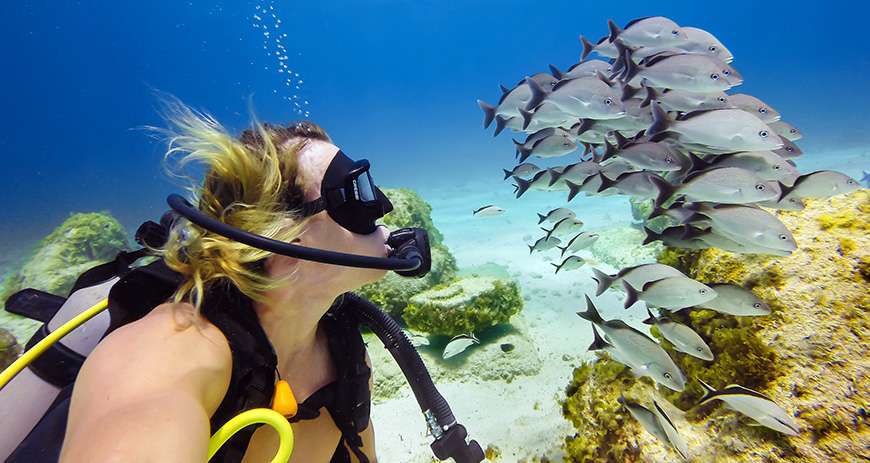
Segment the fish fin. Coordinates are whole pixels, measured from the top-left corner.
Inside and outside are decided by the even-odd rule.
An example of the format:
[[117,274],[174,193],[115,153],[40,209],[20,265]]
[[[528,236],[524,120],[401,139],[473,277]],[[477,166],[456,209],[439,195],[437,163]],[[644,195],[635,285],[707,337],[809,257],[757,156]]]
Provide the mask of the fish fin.
[[649,308],[648,306],[647,308],[647,312],[649,316],[648,318],[642,321],[642,323],[649,325],[654,325],[656,321],[656,318]]
[[532,254],[534,250],[534,246],[532,245],[526,245],[528,246],[530,251],[529,254],[530,255]]
[[583,48],[581,55],[581,60],[585,60],[588,55],[593,51],[596,45],[592,43],[584,36],[580,34],[579,39]]
[[713,394],[717,391],[714,388],[699,378],[696,377],[697,380],[701,385],[704,390],[704,394],[699,401],[698,405],[702,404],[712,399]]
[[[693,173],[707,169],[711,166],[711,163],[704,160],[692,152],[687,152],[691,163],[689,172]],[[688,176],[687,178],[684,180],[688,180]]]
[[519,156],[519,162],[521,163],[530,157],[533,150],[533,148],[527,148],[524,143],[520,143],[515,140],[513,140],[516,146],[516,151]]
[[554,225],[553,229],[549,230],[543,227],[539,227],[540,229],[546,233],[546,239],[549,239],[555,229],[555,227]]
[[[657,104],[652,104],[653,123],[646,131],[646,136],[653,137],[667,132],[671,121],[670,120],[666,112]],[[652,101],[655,103],[658,101],[654,100]]]
[[[681,240],[689,240],[698,238],[708,233],[711,229],[703,229],[697,228],[687,225],[683,225],[684,230],[681,236]],[[695,216],[695,214],[692,215]]]
[[506,180],[514,174],[512,172],[505,169],[502,169],[504,173],[504,176],[503,181]]
[[781,201],[784,198],[790,193],[798,186],[800,181],[809,174],[801,175],[795,181],[791,187],[789,187],[779,182],[781,193],[777,201]]
[[568,248],[568,246],[562,247],[557,246],[555,247],[561,250],[561,254],[560,257],[564,257],[564,254]]
[[644,231],[646,235],[645,239],[643,240],[642,245],[646,245],[652,242],[661,240],[663,235],[653,231],[648,228],[644,227]]
[[593,126],[595,122],[593,119],[581,119],[579,123],[575,124],[571,129],[574,136],[578,136],[589,130]]
[[595,268],[592,268],[593,275],[592,279],[596,281],[597,285],[596,293],[596,297],[604,293],[613,283],[618,277],[613,277]]
[[620,80],[626,84],[632,81],[637,75],[641,70],[639,65],[632,60],[631,55],[631,50],[625,47],[621,54],[624,56],[624,65],[622,74]]
[[610,42],[614,42],[622,31],[616,23],[612,19],[608,19],[608,26],[609,34],[608,39]]
[[531,180],[526,180],[515,176],[515,180],[517,184],[516,198],[519,198],[528,190],[531,185]]
[[488,128],[491,123],[495,117],[496,108],[482,100],[477,100],[478,105],[484,112],[484,129]]
[[539,213],[537,214],[539,218],[538,224],[539,224],[543,223],[546,219],[546,216],[542,214]]
[[517,108],[523,118],[523,122],[522,126],[523,130],[527,129],[531,123],[534,115],[534,111],[530,111],[523,108]]
[[602,155],[599,162],[606,160],[616,155],[619,151],[618,147],[610,144],[606,137],[605,138],[604,144],[605,148],[604,152]]
[[621,132],[617,131],[612,131],[615,137],[617,142],[617,149],[623,149],[632,143],[632,141],[625,137]]
[[531,92],[531,98],[527,104],[525,109],[528,110],[535,108],[543,101],[546,96],[545,92],[540,86],[537,82],[530,78],[526,78],[525,80]]
[[559,269],[560,271],[560,266],[556,264],[552,263],[549,264],[553,266],[556,268],[554,274],[558,274]]
[[657,208],[668,200],[674,193],[674,186],[662,177],[659,175],[650,175],[649,179],[659,192],[654,200],[654,208]]
[[592,144],[584,142],[582,142],[582,144],[584,148],[584,150],[582,154],[584,156],[589,153],[592,152],[594,148]]
[[596,174],[601,180],[601,184],[598,188],[596,192],[600,193],[614,186],[618,183],[618,179],[612,180],[607,177],[601,173]]
[[499,84],[500,90],[501,90],[503,95],[508,93],[512,90],[502,85],[504,84]]
[[609,346],[609,345],[599,334],[596,329],[594,324],[592,325],[593,335],[593,341],[586,350],[591,351],[601,350]]
[[621,282],[626,293],[626,299],[624,303],[624,308],[628,309],[638,301],[638,291],[624,280]]
[[549,68],[553,77],[560,80],[562,79],[564,75],[555,65],[551,64],[549,64]]
[[656,92],[653,88],[649,87],[645,83],[641,85],[646,91],[646,96],[639,106],[643,107],[647,107],[652,103],[657,101],[657,96]]
[[584,319],[596,324],[600,324],[604,323],[604,321],[591,299],[588,295],[585,295],[586,304],[587,310],[583,312],[577,312],[577,315]]
[[548,187],[552,187],[555,184],[560,181],[562,176],[563,176],[563,173],[555,171],[551,169],[547,169],[550,170],[550,180],[548,183]]
[[597,78],[606,84],[610,87],[614,87],[614,84],[613,80],[604,75],[600,70],[596,71],[596,74]]
[[569,189],[569,192],[568,197],[566,202],[570,202],[581,190],[581,185],[579,185],[575,183],[568,180],[565,181],[565,182]]
[[493,138],[497,136],[505,129],[507,122],[512,118],[506,118],[500,115],[496,115],[495,118],[496,126],[493,134]]
[[631,86],[627,84],[624,84],[622,90],[621,101],[626,101],[632,98],[640,89]]

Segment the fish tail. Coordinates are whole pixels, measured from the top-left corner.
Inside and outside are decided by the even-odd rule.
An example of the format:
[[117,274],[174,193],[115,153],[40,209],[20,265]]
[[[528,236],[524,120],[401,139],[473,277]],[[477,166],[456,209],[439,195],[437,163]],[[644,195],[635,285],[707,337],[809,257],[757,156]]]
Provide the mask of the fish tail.
[[590,143],[582,142],[583,148],[584,146],[583,156],[591,152],[593,152],[593,147]]
[[646,235],[645,239],[643,240],[642,245],[646,245],[652,242],[661,240],[663,235],[655,232],[644,226],[644,231]]
[[504,173],[504,176],[503,181],[506,180],[514,174],[512,172],[505,169],[502,169]]
[[494,131],[493,136],[494,137],[498,136],[504,129],[506,125],[510,118],[506,118],[500,115],[496,115],[495,118],[496,126]]
[[484,112],[484,129],[488,128],[491,123],[495,117],[496,108],[482,100],[477,100],[478,105]]
[[649,308],[648,306],[647,308],[648,318],[642,321],[642,323],[649,325],[654,325],[656,321],[656,318]]
[[596,297],[604,293],[613,283],[617,278],[609,275],[595,268],[592,268],[593,275],[592,279],[596,281],[597,285],[596,293]]
[[517,188],[516,193],[516,197],[519,198],[528,190],[531,185],[531,180],[526,180],[515,176],[516,186]]
[[614,42],[622,31],[616,23],[612,19],[608,19],[608,26],[609,34],[608,39],[610,42]]
[[657,100],[658,96],[653,88],[647,86],[643,83],[643,87],[646,91],[646,96],[639,106],[646,107]]
[[702,404],[712,399],[712,395],[716,392],[715,388],[714,388],[699,378],[696,378],[701,385],[704,390],[704,394],[699,401],[698,405]]
[[[623,85],[621,99],[623,102],[628,100],[632,98],[640,89],[631,86],[627,84]],[[643,104],[640,106],[644,106]]]
[[545,221],[546,220],[546,216],[542,214],[538,213],[537,214],[539,219],[538,222],[539,225]]
[[534,250],[534,246],[532,245],[527,245],[529,248],[529,252],[530,256],[532,254]]
[[689,172],[696,172],[704,170],[710,167],[712,163],[705,161],[695,154],[689,151],[688,155],[690,160],[690,168]]
[[617,182],[617,180],[612,180],[607,177],[601,173],[596,174],[601,180],[601,184],[598,188],[596,192],[599,193],[605,190],[614,186]]
[[555,270],[554,274],[557,274],[560,269],[560,266],[554,263],[550,263],[550,265],[554,266],[556,270]]
[[623,279],[622,284],[626,293],[626,298],[624,304],[624,308],[628,309],[638,301],[638,291],[624,280]]
[[561,178],[563,174],[563,173],[556,172],[549,168],[550,172],[550,180],[548,183],[548,187],[551,187],[558,182]]
[[584,319],[596,324],[605,323],[591,299],[588,295],[585,295],[587,310],[583,312],[577,312],[577,315]]
[[567,202],[570,202],[581,190],[581,185],[576,184],[566,179],[565,183],[568,187],[569,188],[569,192],[567,200]]
[[525,161],[531,154],[533,148],[527,148],[524,143],[521,143],[514,139],[513,141],[516,146],[516,151],[519,156],[519,162],[521,163]]
[[581,55],[581,61],[586,59],[588,55],[592,52],[596,45],[592,43],[584,36],[580,34],[579,39],[583,48]]
[[624,63],[620,80],[625,83],[631,82],[637,75],[640,71],[640,66],[634,62],[631,56],[631,50],[617,43],[617,48],[621,50],[620,56]]
[[572,126],[572,135],[576,137],[582,134],[587,131],[592,127],[594,123],[594,119],[590,119],[581,119],[580,122]]
[[564,255],[566,251],[568,248],[568,246],[562,247],[557,246],[555,247],[561,250],[561,252],[560,257],[564,257]]
[[519,111],[523,119],[523,123],[522,127],[525,131],[531,123],[534,115],[534,111],[532,111],[522,108],[518,108],[518,112]]
[[601,350],[608,346],[608,343],[601,337],[596,329],[593,323],[592,328],[594,340],[589,346],[587,350],[590,351]]
[[531,91],[531,97],[525,108],[526,110],[530,110],[536,107],[543,101],[546,96],[546,94],[537,82],[530,78],[526,78],[525,81]]
[[549,68],[553,77],[560,80],[563,78],[563,74],[555,65],[551,64],[549,64]]
[[605,147],[604,152],[598,162],[606,160],[616,155],[620,150],[615,146],[610,144],[606,137],[604,143]]
[[[664,109],[658,104],[652,104],[653,123],[646,131],[646,135],[652,138],[662,134],[668,131],[670,123],[670,119]],[[656,103],[656,100],[652,101]]]
[[654,208],[658,208],[669,200],[674,194],[675,189],[674,186],[662,177],[658,175],[650,176],[650,180],[655,187],[658,193],[654,199]]
[[621,132],[617,131],[613,131],[614,136],[617,142],[616,147],[620,150],[633,143],[632,141],[625,137]]

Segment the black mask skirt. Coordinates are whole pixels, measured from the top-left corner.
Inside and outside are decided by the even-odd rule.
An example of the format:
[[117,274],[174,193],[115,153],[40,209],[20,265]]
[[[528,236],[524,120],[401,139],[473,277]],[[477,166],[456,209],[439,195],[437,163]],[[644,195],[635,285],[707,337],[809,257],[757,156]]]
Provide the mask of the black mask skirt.
[[377,220],[393,210],[393,205],[380,189],[372,181],[369,162],[365,160],[353,161],[341,151],[338,151],[326,170],[321,186],[321,196],[317,199],[303,204],[302,211],[304,217],[308,217],[325,210],[334,221],[351,232],[359,234],[369,234],[375,231]]

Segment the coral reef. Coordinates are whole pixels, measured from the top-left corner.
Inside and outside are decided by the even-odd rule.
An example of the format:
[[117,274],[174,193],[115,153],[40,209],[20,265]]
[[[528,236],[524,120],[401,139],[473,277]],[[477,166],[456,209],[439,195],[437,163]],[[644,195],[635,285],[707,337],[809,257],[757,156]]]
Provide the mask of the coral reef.
[[17,359],[21,352],[21,347],[17,342],[13,334],[4,328],[0,328],[0,370],[4,369]]
[[[689,443],[694,462],[764,462],[849,461],[866,451],[866,442],[870,442],[870,421],[868,417],[870,360],[864,339],[870,327],[868,282],[870,195],[866,190],[822,200],[807,200],[804,211],[776,211],[779,218],[792,232],[800,248],[789,256],[781,257],[733,254],[714,249],[698,251],[665,250],[659,261],[677,267],[702,282],[729,282],[745,286],[773,308],[768,317],[734,317],[700,309],[674,315],[694,328],[707,341],[717,358],[711,363],[675,353],[666,341],[662,342],[690,379],[684,392],[665,394],[683,409],[689,410],[688,421],[677,427]],[[797,437],[788,437],[763,427],[749,426],[752,421],[715,403],[692,408],[701,392],[696,376],[719,388],[733,382],[758,390],[794,414],[803,430]],[[580,441],[568,439],[568,449],[575,461],[590,461],[588,457],[609,458],[600,452],[626,448],[618,434],[597,431],[590,423],[577,419]],[[614,375],[607,365],[580,367],[571,386],[590,394],[607,386],[606,378],[629,390],[641,381]],[[639,460],[654,462],[674,460],[664,456],[657,441],[639,447]],[[596,417],[595,424],[618,421],[619,412],[603,404],[584,412]]]
[[455,259],[446,246],[442,244],[431,247],[432,263],[432,270],[422,278],[411,278],[403,277],[393,272],[388,273],[379,281],[364,286],[355,292],[377,304],[385,311],[395,318],[401,318],[409,299],[413,296],[437,285],[450,282],[454,279],[457,272]]
[[426,229],[429,236],[430,244],[434,246],[443,243],[443,237],[441,233],[434,225],[431,218],[431,206],[426,202],[414,191],[406,188],[390,189],[386,187],[383,191],[395,208],[382,219],[382,223],[393,229],[412,227],[418,227]]
[[[18,270],[7,275],[0,287],[0,300],[5,301],[7,297],[23,288],[33,288],[59,295],[66,295],[79,275],[90,268],[113,259],[119,251],[127,248],[129,243],[126,231],[107,211],[99,213],[74,213],[39,243],[30,257]],[[0,324],[13,332],[17,339],[28,339],[39,323],[2,311],[0,315]]]
[[646,245],[642,245],[645,236],[643,232],[632,226],[620,226],[596,231],[601,236],[590,248],[591,253],[597,260],[610,266],[615,270],[644,263],[656,261],[656,255],[662,250],[661,242],[656,242]]
[[517,285],[514,281],[487,277],[472,277],[460,279],[450,284],[437,286],[411,298],[404,312],[403,318],[410,328],[433,335],[452,336],[465,333],[478,332],[488,327],[507,322],[523,308],[523,302]]

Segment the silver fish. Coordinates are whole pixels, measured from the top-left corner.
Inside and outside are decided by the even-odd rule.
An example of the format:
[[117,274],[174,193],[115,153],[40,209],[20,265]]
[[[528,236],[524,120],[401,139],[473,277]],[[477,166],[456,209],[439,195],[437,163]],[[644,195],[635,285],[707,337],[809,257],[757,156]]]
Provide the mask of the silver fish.
[[606,35],[594,43],[590,42],[587,38],[582,35],[580,35],[579,39],[583,47],[583,50],[581,54],[581,60],[585,60],[590,53],[594,52],[603,57],[610,58],[618,58],[619,52],[614,44],[609,40],[609,36]]
[[645,407],[635,402],[627,400],[623,395],[617,400],[641,425],[644,429],[656,438],[666,444],[670,444],[667,434],[657,418],[656,414]]
[[565,217],[554,224],[553,228],[548,230],[542,227],[542,230],[547,233],[546,237],[554,236],[555,235],[562,236],[575,233],[580,231],[584,224],[583,221],[574,217]]
[[713,230],[708,228],[703,230],[697,229],[693,229],[683,233],[682,238],[689,240],[696,240],[704,243],[709,247],[721,249],[730,252],[741,254],[759,254],[781,256],[786,256],[791,253],[788,251],[761,246],[752,242],[740,241],[735,240],[717,233]]
[[588,232],[581,232],[572,238],[565,247],[559,247],[562,257],[567,252],[575,252],[589,247],[599,238],[599,234]]
[[771,151],[754,151],[750,152],[740,152],[728,155],[722,155],[714,157],[711,167],[737,167],[751,171],[763,180],[775,180],[787,186],[792,186],[800,174],[794,166],[777,154]]
[[546,221],[551,223],[555,223],[565,218],[572,217],[576,216],[575,212],[567,208],[563,208],[559,207],[551,210],[545,214],[538,214],[538,225]]
[[[662,142],[638,142],[623,144],[618,148],[610,145],[608,141],[605,145],[604,160],[616,156],[625,160],[637,167],[643,169],[663,172],[668,171],[675,171],[682,170],[687,164],[686,160],[669,144]],[[622,135],[617,135],[617,139],[621,139]]]
[[749,112],[755,115],[764,122],[769,125],[774,122],[778,121],[781,117],[780,113],[756,97],[746,94],[739,93],[728,96],[729,101],[733,107]]
[[797,128],[790,124],[784,121],[778,120],[779,121],[772,122],[768,124],[771,129],[776,133],[782,137],[787,139],[790,141],[796,141],[802,138],[802,134]]
[[484,112],[484,128],[488,128],[497,115],[505,117],[521,117],[518,108],[524,108],[527,104],[532,95],[527,82],[532,81],[538,85],[540,91],[545,93],[550,91],[557,81],[552,75],[545,73],[539,73],[519,82],[514,88],[510,89],[502,87],[502,95],[497,105],[494,106],[487,103],[482,100],[478,100],[478,104]]
[[560,181],[570,180],[575,183],[581,184],[590,177],[598,173],[601,168],[598,163],[591,161],[584,161],[568,165],[557,175],[551,179],[550,186]]
[[595,268],[592,269],[593,277],[597,284],[596,296],[599,296],[612,286],[625,280],[633,287],[640,288],[652,281],[656,281],[668,277],[687,277],[680,271],[672,267],[663,264],[655,263],[650,263],[624,268],[617,273],[612,275],[608,275]]
[[668,438],[668,440],[674,449],[680,456],[683,460],[688,460],[689,456],[687,443],[679,433],[677,429],[668,415],[655,399],[653,399],[653,410],[658,421]]
[[521,142],[514,140],[519,157],[520,162],[524,162],[528,157],[533,155],[542,158],[559,157],[570,153],[577,150],[577,146],[570,134],[561,129],[543,129],[546,130],[553,130],[553,133],[543,138],[536,139],[532,142]]
[[683,276],[678,277],[670,277],[647,283],[641,288],[635,288],[623,279],[622,283],[626,293],[626,299],[623,307],[627,309],[640,299],[650,305],[675,310],[693,306],[706,302],[715,298],[716,294],[713,289],[697,281]]
[[687,238],[686,234],[691,227],[687,226],[678,226],[676,227],[670,227],[665,229],[660,232],[656,232],[646,227],[644,229],[646,236],[642,244],[645,245],[655,241],[662,241],[668,247],[687,249],[706,249],[712,246],[697,238]]
[[554,273],[557,274],[562,270],[567,271],[580,269],[586,262],[581,256],[571,255],[563,260],[560,264],[550,263],[556,269]]
[[800,432],[799,426],[788,412],[767,397],[756,391],[737,385],[730,385],[718,391],[708,384],[699,379],[706,392],[699,404],[703,404],[716,399],[723,401],[728,407],[749,417],[764,426],[790,436],[797,436]]
[[717,297],[712,300],[698,305],[697,307],[709,309],[721,313],[738,316],[763,316],[771,313],[770,307],[756,296],[749,290],[736,285],[735,284],[712,284],[709,286],[717,292]]
[[792,197],[787,198],[781,198],[777,200],[774,200],[759,202],[755,205],[777,210],[788,210],[797,211],[802,210],[806,207],[800,198]]
[[712,361],[714,356],[708,345],[693,329],[686,325],[677,322],[667,316],[657,317],[648,308],[647,310],[649,317],[643,323],[657,326],[663,337],[673,344],[676,350],[706,361]]
[[533,245],[528,245],[530,251],[530,255],[535,251],[541,252],[542,251],[546,251],[555,248],[559,244],[561,244],[561,240],[557,237],[549,236],[539,238]]
[[543,103],[550,103],[555,105],[565,113],[576,118],[611,119],[622,117],[625,113],[625,109],[621,99],[621,92],[618,87],[610,85],[602,75],[597,77],[584,77],[560,81],[555,85],[550,93],[540,91],[540,87],[533,81],[529,81],[529,87],[532,91],[533,95],[526,109],[528,111],[538,107]]
[[738,242],[783,251],[789,253],[798,248],[790,231],[773,215],[757,207],[742,205],[704,205],[696,212],[710,219],[713,232]]
[[521,163],[509,171],[503,168],[504,175],[505,175],[503,180],[506,180],[511,177],[519,177],[523,178],[533,175],[542,169],[536,165],[532,163]]
[[782,193],[781,199],[798,198],[798,199],[810,197],[815,198],[826,198],[841,194],[848,194],[861,188],[858,181],[840,172],[823,170],[809,173],[801,176],[797,179],[792,187],[784,189]]
[[652,105],[654,122],[646,134],[656,140],[667,133],[676,134],[681,143],[695,144],[727,152],[775,150],[782,147],[782,141],[757,117],[745,111],[737,109],[721,109],[689,113],[676,120],[670,120],[660,105]]
[[617,39],[621,43],[631,47],[666,47],[683,43],[689,40],[687,34],[673,21],[668,18],[660,16],[655,16],[635,19],[626,24],[622,30],[612,20],[608,20],[609,35],[608,40],[612,43],[616,43]]
[[[600,175],[611,180],[615,180],[624,174],[632,172],[639,172],[641,169],[635,166],[626,160],[618,158],[613,158],[601,163]],[[590,189],[590,191],[594,193],[598,192],[598,189]],[[600,182],[597,187],[600,188]]]
[[504,213],[505,209],[499,207],[494,205],[487,205],[479,208],[473,211],[473,216],[484,217],[491,217],[500,215]]
[[606,61],[593,59],[582,60],[572,66],[564,72],[560,71],[555,66],[550,65],[551,72],[554,77],[560,80],[571,79],[582,77],[591,77],[595,76],[600,72],[606,74],[611,73],[611,64]]
[[679,197],[684,197],[691,202],[705,201],[730,204],[744,204],[775,199],[781,195],[781,189],[777,183],[764,180],[751,171],[737,167],[714,167],[710,169],[694,173],[684,179],[683,184],[677,187],[663,186],[663,193],[660,201],[656,201],[656,207],[667,199],[671,201]]
[[772,151],[775,153],[786,159],[794,158],[802,155],[802,150],[794,143],[784,137],[780,137],[781,142],[783,143],[783,147]]
[[480,344],[480,341],[475,337],[473,333],[466,335],[459,335],[452,338],[450,342],[446,345],[441,357],[446,360],[463,352],[471,346],[476,344]]
[[409,332],[410,331],[404,330],[405,334],[408,338],[414,347],[429,346],[430,342],[427,336],[421,334]]
[[723,92],[711,92],[699,93],[679,90],[665,89],[656,89],[643,85],[645,92],[645,97],[641,103],[642,108],[648,106],[650,103],[657,102],[663,106],[668,111],[691,112],[702,110],[723,109],[734,106],[730,101],[731,97]]
[[527,180],[522,178],[514,177],[516,197],[521,197],[524,193],[530,189],[545,191],[549,190],[551,185],[552,178],[559,174],[551,169],[545,169],[536,173],[532,178]]
[[652,339],[618,319],[605,321],[598,312],[598,311],[587,294],[586,299],[587,310],[583,312],[578,312],[577,315],[589,321],[604,334],[608,343],[619,353],[620,358],[625,359],[635,373],[650,377],[656,382],[675,391],[682,391],[685,386],[685,377],[667,353]]
[[545,101],[530,110],[522,108],[519,109],[522,119],[522,130],[526,131],[537,130],[541,128],[553,128],[567,126],[571,126],[577,118],[566,112],[561,108],[553,103]]
[[731,63],[733,60],[733,55],[717,38],[710,33],[702,29],[693,27],[681,27],[681,29],[686,35],[688,40],[677,44],[675,46],[690,53],[707,54],[720,60],[726,63]]
[[649,109],[642,105],[643,101],[639,99],[631,99],[623,101],[625,113],[622,117],[618,118],[601,120],[600,125],[611,131],[617,131],[628,134],[632,136],[644,130],[650,126],[653,121],[651,113]]
[[629,172],[621,175],[615,179],[611,180],[606,177],[602,174],[598,174],[601,178],[601,185],[598,190],[599,194],[610,188],[617,190],[620,194],[629,195],[638,199],[654,199],[660,202],[663,194],[667,194],[672,186],[658,174],[651,172],[644,171],[642,172]]
[[619,78],[628,85],[638,86],[643,84],[650,87],[700,93],[723,92],[741,84],[743,78],[733,67],[715,58],[703,55],[683,53],[681,54],[663,53],[646,58],[640,65],[631,60],[630,51],[625,51],[623,71]]

